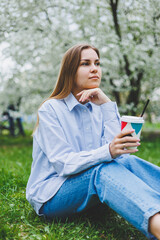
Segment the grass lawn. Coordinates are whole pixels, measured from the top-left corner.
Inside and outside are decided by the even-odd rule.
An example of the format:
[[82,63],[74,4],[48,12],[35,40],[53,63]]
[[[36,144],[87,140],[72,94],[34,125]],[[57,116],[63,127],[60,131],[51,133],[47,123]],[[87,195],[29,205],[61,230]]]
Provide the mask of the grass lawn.
[[[69,219],[64,222],[57,221],[53,222],[47,222],[42,217],[38,217],[25,198],[25,188],[30,173],[30,169],[32,160],[31,156],[32,152],[32,139],[29,135],[25,137],[10,138],[6,136],[0,136],[0,212],[0,239],[5,240],[17,239],[22,240],[22,239],[57,240],[85,240],[89,239],[94,240],[94,239],[101,240],[145,240],[146,238],[133,227],[124,220],[112,210],[107,207],[96,208],[91,210],[80,216]],[[137,155],[160,166],[159,149],[160,139],[155,140],[157,141],[151,142],[144,140]]]

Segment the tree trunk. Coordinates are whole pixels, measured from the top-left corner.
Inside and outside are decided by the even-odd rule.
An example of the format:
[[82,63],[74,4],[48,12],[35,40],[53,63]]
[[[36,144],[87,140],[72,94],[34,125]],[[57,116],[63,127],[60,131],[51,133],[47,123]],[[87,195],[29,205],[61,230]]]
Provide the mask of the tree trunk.
[[[126,100],[126,104],[133,104],[133,108],[130,113],[130,114],[135,115],[136,113],[136,108],[138,104],[140,99],[141,85],[141,81],[143,77],[143,70],[139,69],[137,69],[137,73],[136,77],[132,77],[133,72],[130,69],[130,64],[129,59],[127,55],[122,53],[123,54],[124,64],[124,71],[130,80],[130,83],[131,89],[128,96]],[[119,0],[110,0],[111,11],[112,13],[114,25],[114,27],[116,34],[118,37],[120,42],[122,41],[122,37],[121,30],[118,19],[118,14],[117,16],[118,10],[118,6]],[[118,106],[119,105],[121,104],[120,93],[116,91],[113,90],[112,92],[115,97],[117,101]],[[110,82],[113,87],[115,86],[113,78]],[[126,112],[127,114],[129,113],[127,112]]]

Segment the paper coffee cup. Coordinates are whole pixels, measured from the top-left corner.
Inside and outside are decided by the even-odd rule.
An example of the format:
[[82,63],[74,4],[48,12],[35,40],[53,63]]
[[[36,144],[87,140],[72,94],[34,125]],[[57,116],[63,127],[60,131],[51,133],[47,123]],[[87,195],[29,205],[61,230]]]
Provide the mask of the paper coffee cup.
[[[143,117],[127,116],[122,116],[121,119],[121,130],[134,130],[132,129],[136,130],[132,133],[131,134],[132,136],[138,138],[136,139],[140,139],[141,132],[143,124],[144,124],[144,120]],[[127,149],[134,149],[138,147],[136,147],[130,147]]]

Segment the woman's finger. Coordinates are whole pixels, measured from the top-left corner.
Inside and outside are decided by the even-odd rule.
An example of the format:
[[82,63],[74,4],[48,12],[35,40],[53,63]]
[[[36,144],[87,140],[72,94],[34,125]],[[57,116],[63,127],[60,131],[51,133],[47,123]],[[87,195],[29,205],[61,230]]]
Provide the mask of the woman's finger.
[[96,95],[97,97],[97,91],[96,91],[92,89],[93,90],[86,90],[82,92],[81,91],[81,96],[79,100],[80,101],[84,101],[93,99]]
[[95,88],[93,89],[87,89],[82,91],[77,94],[77,96],[81,96],[80,97],[79,101],[82,102],[87,101],[85,100],[91,101],[96,104],[99,105],[104,104],[102,103],[106,103],[110,101],[111,101],[103,92],[100,88]]
[[133,142],[138,142],[141,140],[135,137],[130,136],[132,137],[128,136],[125,137],[119,138],[119,143],[123,143],[128,142],[133,143],[131,142],[135,143]]
[[127,135],[128,135],[136,131],[133,129],[130,130],[124,130],[119,133],[116,137],[118,138],[122,138],[126,136]]
[[138,151],[137,147],[136,149],[120,149],[118,155],[127,154],[134,153]]
[[89,93],[85,92],[83,93],[82,94],[79,100],[79,101],[83,101],[82,102],[87,100],[89,96]]
[[138,142],[133,143],[127,142],[120,144],[120,149],[125,149],[131,147],[137,147],[141,144]]

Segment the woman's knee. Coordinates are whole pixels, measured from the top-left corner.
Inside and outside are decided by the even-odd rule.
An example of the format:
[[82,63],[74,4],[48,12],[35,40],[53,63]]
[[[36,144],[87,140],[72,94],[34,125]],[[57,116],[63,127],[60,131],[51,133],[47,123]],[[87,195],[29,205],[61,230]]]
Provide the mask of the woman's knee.
[[96,169],[95,167],[94,181],[95,185],[99,187],[100,184],[101,187],[109,184],[107,183],[114,179],[116,179],[117,174],[121,173],[120,172],[120,169],[125,167],[120,165],[120,164],[113,160],[111,162],[107,163],[100,164]]
[[124,155],[119,158],[115,159],[116,162],[122,165],[127,168],[127,169],[131,171],[139,166],[140,166],[144,165],[146,161],[134,155],[130,155],[126,154],[128,155]]

